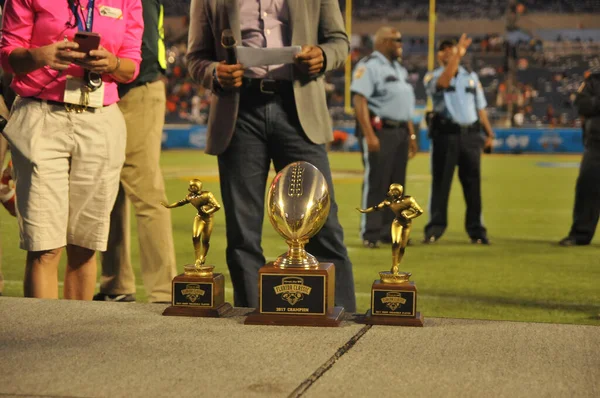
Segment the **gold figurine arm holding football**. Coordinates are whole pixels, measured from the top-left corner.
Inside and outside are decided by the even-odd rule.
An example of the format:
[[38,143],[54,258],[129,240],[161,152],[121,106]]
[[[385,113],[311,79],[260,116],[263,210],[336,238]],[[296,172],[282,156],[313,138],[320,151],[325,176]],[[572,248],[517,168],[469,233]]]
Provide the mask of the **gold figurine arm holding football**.
[[410,197],[409,203],[410,207],[408,209],[404,210],[401,212],[401,216],[405,218],[407,221],[413,219],[422,215],[424,211],[423,210],[414,199],[415,198]]
[[214,196],[211,192],[206,192],[206,199],[207,199],[209,203],[204,205],[200,207],[199,211],[203,213],[204,215],[209,216],[216,212],[220,210],[221,207]]

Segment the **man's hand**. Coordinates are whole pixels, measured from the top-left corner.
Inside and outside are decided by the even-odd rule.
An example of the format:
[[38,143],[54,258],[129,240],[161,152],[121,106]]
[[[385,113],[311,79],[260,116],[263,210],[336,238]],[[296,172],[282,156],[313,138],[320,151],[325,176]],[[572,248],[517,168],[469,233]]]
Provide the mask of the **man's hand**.
[[460,38],[456,48],[457,48],[458,51],[460,56],[462,57],[465,55],[468,48],[471,44],[472,43],[472,39],[468,37],[467,36],[467,35],[463,33]]
[[491,135],[486,136],[486,137],[483,150],[485,151],[487,150],[488,152],[491,151],[493,144],[494,137]]
[[320,47],[311,45],[302,46],[302,51],[295,56],[295,62],[297,66],[301,72],[312,77],[317,76],[322,70],[324,66],[325,61],[322,49]]
[[365,139],[367,144],[367,148],[369,153],[378,152],[380,151],[380,142],[377,136],[375,135],[371,135],[373,136],[366,136]]
[[37,65],[43,66],[48,66],[52,69],[60,71],[66,70],[71,64],[85,58],[87,54],[75,50],[80,46],[76,43],[71,41],[60,41],[49,45],[30,50],[31,56]]
[[418,151],[418,147],[416,139],[413,139],[409,137],[409,149],[408,158],[410,159],[414,158],[414,157]]
[[244,72],[243,65],[239,64],[231,65],[226,64],[224,61],[217,65],[215,74],[218,82],[222,88],[227,89],[231,89],[238,88],[242,86],[242,79]]

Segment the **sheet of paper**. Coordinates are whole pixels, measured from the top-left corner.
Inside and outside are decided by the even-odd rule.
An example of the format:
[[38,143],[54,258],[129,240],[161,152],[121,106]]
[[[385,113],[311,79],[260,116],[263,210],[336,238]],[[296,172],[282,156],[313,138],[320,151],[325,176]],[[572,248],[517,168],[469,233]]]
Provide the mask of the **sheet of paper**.
[[293,46],[278,48],[256,48],[240,46],[236,46],[236,52],[238,63],[242,64],[246,67],[264,66],[271,65],[288,64],[294,62],[294,56],[301,51],[301,46]]

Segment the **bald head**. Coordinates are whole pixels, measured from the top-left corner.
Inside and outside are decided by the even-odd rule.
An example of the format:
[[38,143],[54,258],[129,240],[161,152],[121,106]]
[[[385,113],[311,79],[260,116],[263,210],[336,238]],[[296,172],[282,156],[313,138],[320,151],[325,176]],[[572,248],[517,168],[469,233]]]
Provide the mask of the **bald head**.
[[402,42],[401,44],[402,37],[400,32],[396,29],[392,27],[388,26],[383,26],[377,30],[375,37],[375,41],[374,45],[375,49],[391,60],[401,56],[402,52]]

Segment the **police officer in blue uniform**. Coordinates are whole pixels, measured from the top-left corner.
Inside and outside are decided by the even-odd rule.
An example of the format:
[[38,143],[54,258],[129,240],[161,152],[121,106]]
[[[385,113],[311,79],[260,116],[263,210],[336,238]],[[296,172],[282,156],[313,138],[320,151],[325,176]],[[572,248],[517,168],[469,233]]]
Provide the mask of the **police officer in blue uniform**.
[[[452,41],[442,41],[439,46],[438,60],[443,66],[425,75],[424,80],[425,88],[433,103],[433,112],[428,116],[429,132],[432,146],[431,155],[432,186],[430,200],[429,221],[425,228],[425,236],[424,243],[434,243],[443,235],[447,226],[447,212],[449,195],[455,169],[458,165],[458,175],[462,186],[467,208],[465,226],[472,243],[489,245],[486,229],[482,223],[481,184],[480,167],[481,153],[483,149],[491,149],[494,134],[490,125],[485,108],[487,104],[477,75],[460,66],[460,62],[472,41],[463,34],[457,44]],[[485,140],[481,134],[482,127],[486,135]]]
[[584,142],[584,151],[576,184],[575,199],[573,214],[573,222],[568,236],[558,243],[563,246],[589,245],[595,233],[600,216],[600,68],[596,68],[590,73],[578,91],[575,102],[579,115],[583,118]]
[[[412,121],[415,105],[414,89],[408,80],[408,73],[398,60],[402,52],[402,38],[400,32],[391,27],[382,27],[376,33],[373,53],[360,61],[355,67],[351,88],[357,124],[356,129],[365,169],[361,207],[368,208],[377,205],[393,182],[405,186],[408,159],[414,156],[417,150],[416,137]],[[383,212],[375,212],[361,215],[361,236],[365,247],[376,248],[381,241],[391,243],[391,226],[395,216],[391,210],[387,209]]]

